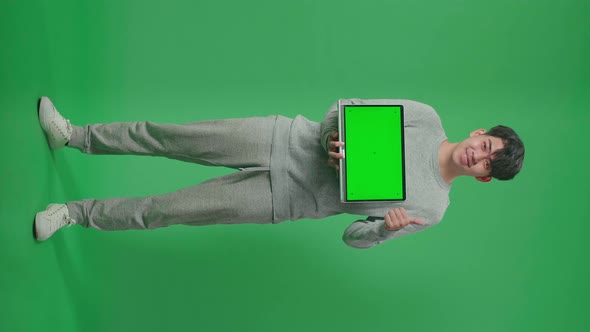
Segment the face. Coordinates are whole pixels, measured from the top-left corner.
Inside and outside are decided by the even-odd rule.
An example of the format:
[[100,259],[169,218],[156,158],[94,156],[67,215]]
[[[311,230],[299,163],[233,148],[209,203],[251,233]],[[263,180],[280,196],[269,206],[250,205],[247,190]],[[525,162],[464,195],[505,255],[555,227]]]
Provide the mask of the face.
[[491,180],[489,176],[491,169],[491,162],[494,157],[495,152],[504,148],[504,143],[500,138],[484,135],[486,129],[478,129],[470,134],[470,137],[459,143],[453,152],[453,160],[455,164],[463,170],[465,175],[476,177],[477,180],[487,182]]

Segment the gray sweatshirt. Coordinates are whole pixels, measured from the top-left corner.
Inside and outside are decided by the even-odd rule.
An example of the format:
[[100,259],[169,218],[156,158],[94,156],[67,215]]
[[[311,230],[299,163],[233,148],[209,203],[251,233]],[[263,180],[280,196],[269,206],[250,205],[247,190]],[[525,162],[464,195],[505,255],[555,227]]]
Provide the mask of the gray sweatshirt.
[[[395,202],[340,203],[339,183],[335,170],[327,165],[328,155],[327,139],[330,132],[338,130],[338,119],[337,102],[331,106],[321,124],[299,116],[292,119],[279,116],[275,127],[271,156],[271,183],[273,195],[274,222],[305,218],[317,219],[343,213],[368,216],[352,223],[344,232],[343,240],[347,245],[357,248],[369,248],[384,241],[420,231],[438,223],[442,218],[449,203],[449,193],[450,187],[441,177],[438,162],[438,152],[440,145],[446,138],[438,116],[431,106],[408,100],[373,100],[349,99],[354,105],[389,104],[400,104],[404,106],[405,155],[406,175],[406,201]],[[388,211],[403,206],[410,216],[423,220],[425,225],[411,224],[397,231],[389,231],[384,226],[384,217]]]

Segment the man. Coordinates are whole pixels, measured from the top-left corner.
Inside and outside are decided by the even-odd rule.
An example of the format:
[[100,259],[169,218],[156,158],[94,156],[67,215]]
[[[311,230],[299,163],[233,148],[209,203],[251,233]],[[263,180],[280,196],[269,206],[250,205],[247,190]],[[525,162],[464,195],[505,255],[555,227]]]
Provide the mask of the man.
[[[406,172],[407,200],[399,202],[340,203],[338,178],[329,167],[337,169],[337,160],[343,156],[336,151],[343,143],[338,141],[337,124],[337,104],[332,105],[321,124],[299,116],[292,119],[280,116],[196,122],[182,125],[160,124],[149,122],[137,122],[88,125],[83,127],[73,126],[59,114],[49,99],[43,96],[39,108],[40,122],[52,150],[68,146],[90,154],[133,154],[159,156],[207,165],[231,167],[240,171],[168,194],[138,198],[133,197],[102,200],[90,199],[50,205],[35,217],[35,238],[45,240],[61,227],[74,224],[105,230],[150,229],[178,224],[195,225],[248,223],[274,223],[305,218],[316,219],[343,213],[369,216],[351,224],[344,233],[343,240],[347,245],[357,248],[368,248],[388,240],[425,229],[440,222],[448,205],[450,185],[457,176],[472,176],[483,182],[489,182],[494,177],[501,180],[511,179],[521,170],[525,149],[518,136],[510,128],[499,126],[486,133],[483,128],[472,132],[470,137],[459,143],[448,143],[438,115],[430,106],[410,100],[387,100],[387,102],[405,105],[404,124],[406,140]],[[352,103],[361,105],[380,104],[386,100],[349,99]]]

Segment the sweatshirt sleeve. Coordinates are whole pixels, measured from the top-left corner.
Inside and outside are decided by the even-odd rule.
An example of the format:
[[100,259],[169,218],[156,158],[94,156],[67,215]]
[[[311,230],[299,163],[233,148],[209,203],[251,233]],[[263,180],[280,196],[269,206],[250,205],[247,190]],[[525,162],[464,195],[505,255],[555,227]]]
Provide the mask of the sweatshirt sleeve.
[[429,227],[428,222],[424,225],[410,224],[403,228],[397,231],[390,231],[384,227],[384,218],[367,217],[367,220],[358,220],[352,223],[345,231],[343,235],[343,240],[348,246],[359,249],[368,249],[385,241],[421,231]]
[[321,134],[320,137],[322,147],[323,147],[327,153],[329,150],[327,144],[327,140],[330,132],[334,131],[338,131],[338,111],[337,102],[335,102],[328,110],[323,120],[320,125]]

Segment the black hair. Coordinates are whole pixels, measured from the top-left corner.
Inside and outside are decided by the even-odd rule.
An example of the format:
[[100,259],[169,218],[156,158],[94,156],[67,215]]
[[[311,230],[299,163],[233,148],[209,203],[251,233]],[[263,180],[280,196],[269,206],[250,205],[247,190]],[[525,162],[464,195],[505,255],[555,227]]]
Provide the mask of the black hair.
[[523,143],[515,131],[508,127],[499,125],[490,129],[485,135],[501,138],[504,144],[504,148],[496,151],[495,156],[491,162],[491,171],[490,176],[499,180],[512,180],[520,171],[523,164],[525,151]]

